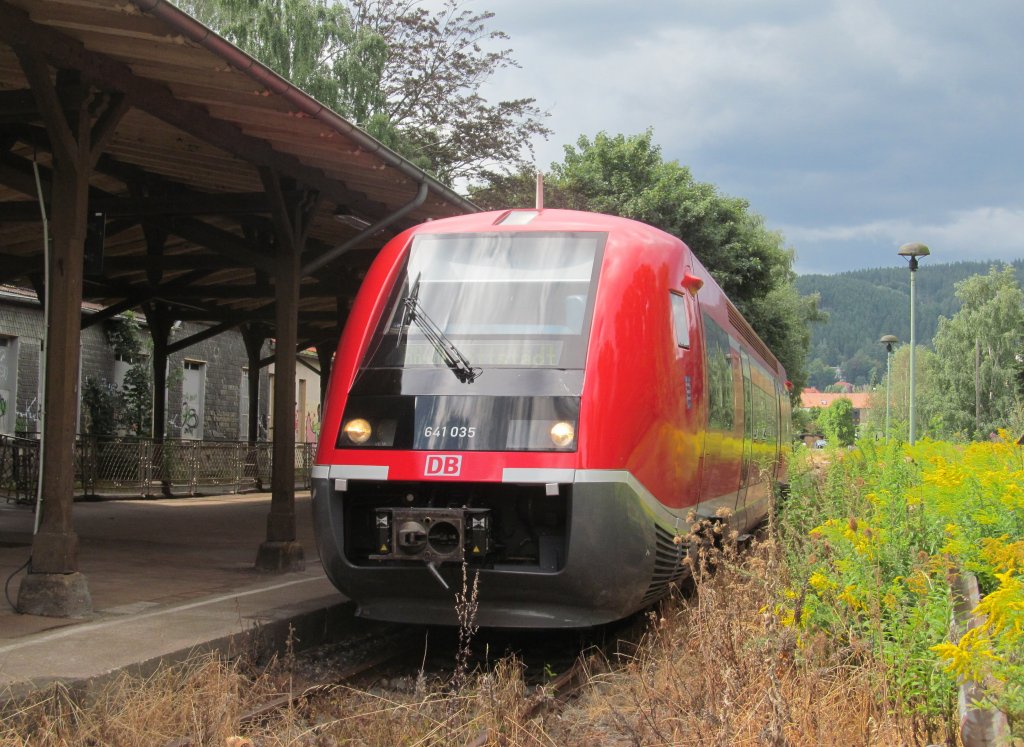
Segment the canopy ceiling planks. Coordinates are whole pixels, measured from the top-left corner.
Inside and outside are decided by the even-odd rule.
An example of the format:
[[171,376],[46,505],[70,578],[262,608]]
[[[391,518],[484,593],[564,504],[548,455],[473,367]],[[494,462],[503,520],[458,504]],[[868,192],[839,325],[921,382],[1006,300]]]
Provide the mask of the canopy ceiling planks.
[[[373,256],[391,234],[416,223],[475,210],[475,206],[163,0],[0,0],[0,282],[29,286],[28,277],[42,272],[43,252],[33,164],[39,165],[44,195],[49,196],[53,148],[15,49],[30,49],[44,59],[57,86],[85,82],[92,96],[123,96],[125,112],[116,123],[89,178],[89,210],[106,214],[108,229],[102,272],[86,278],[84,300],[106,306],[130,299],[163,298],[173,315],[197,319],[197,306],[206,309],[205,320],[216,324],[273,304],[273,289],[256,274],[274,275],[271,208],[264,191],[259,169],[270,169],[298,191],[313,190],[321,197],[310,223],[302,266],[359,235],[359,230],[334,218],[344,213],[374,224],[414,200],[421,183],[429,187],[425,201],[396,223],[325,265],[299,286],[299,335],[302,340],[338,338],[338,302],[346,303]],[[217,270],[178,295],[189,303],[177,305],[153,281],[167,282],[197,267]],[[168,238],[155,259],[147,244],[146,230],[162,232]]]

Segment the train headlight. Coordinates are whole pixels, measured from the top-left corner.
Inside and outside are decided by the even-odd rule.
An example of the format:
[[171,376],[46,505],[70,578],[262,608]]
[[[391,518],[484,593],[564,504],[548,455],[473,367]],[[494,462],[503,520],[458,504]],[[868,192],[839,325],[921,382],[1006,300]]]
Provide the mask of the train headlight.
[[370,424],[367,420],[360,418],[355,418],[345,423],[342,430],[346,437],[354,444],[364,444],[372,437],[373,430]]
[[554,424],[550,429],[549,434],[552,442],[556,447],[563,448],[571,445],[575,436],[575,431],[573,425],[566,421],[561,421]]

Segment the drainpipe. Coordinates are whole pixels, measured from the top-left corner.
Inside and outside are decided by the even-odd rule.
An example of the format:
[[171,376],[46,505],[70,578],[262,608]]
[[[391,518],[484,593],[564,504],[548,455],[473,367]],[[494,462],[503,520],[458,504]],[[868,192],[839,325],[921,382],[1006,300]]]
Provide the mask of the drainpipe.
[[134,4],[142,11],[158,18],[189,39],[210,51],[276,94],[281,96],[302,113],[327,125],[351,138],[361,149],[377,156],[388,165],[421,184],[426,184],[464,212],[479,212],[479,207],[461,196],[396,153],[353,124],[291,84],[276,73],[251,57],[198,21],[165,0],[133,0]]
[[420,185],[416,196],[408,203],[376,223],[368,227],[341,245],[333,248],[301,267],[300,272],[300,277],[308,276],[345,253],[353,247],[400,219],[413,210],[420,206],[425,200],[429,191],[428,185],[424,180]]

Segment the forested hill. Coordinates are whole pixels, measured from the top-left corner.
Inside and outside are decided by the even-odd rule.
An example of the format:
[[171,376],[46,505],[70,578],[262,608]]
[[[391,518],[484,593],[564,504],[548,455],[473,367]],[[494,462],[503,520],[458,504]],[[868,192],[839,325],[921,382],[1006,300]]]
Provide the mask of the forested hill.
[[[884,371],[885,349],[878,341],[884,334],[893,334],[903,342],[909,341],[909,271],[905,265],[826,275],[806,275],[798,277],[796,285],[801,294],[820,293],[822,308],[830,314],[829,322],[812,325],[812,342],[809,357],[810,385],[821,387],[834,382],[834,375],[829,368],[839,366],[844,379],[856,384],[871,383],[873,368],[876,381]],[[919,344],[930,345],[940,316],[950,317],[958,311],[960,305],[954,294],[954,283],[972,275],[986,274],[993,263],[981,262],[933,263],[926,257],[917,273],[917,337]],[[1019,281],[1024,281],[1024,259],[1013,262]]]

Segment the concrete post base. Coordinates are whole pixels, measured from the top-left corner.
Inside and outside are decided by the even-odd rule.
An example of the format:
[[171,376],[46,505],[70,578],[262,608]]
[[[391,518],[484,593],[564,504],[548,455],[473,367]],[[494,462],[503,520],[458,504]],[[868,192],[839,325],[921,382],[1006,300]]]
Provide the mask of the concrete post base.
[[281,573],[286,572],[299,572],[305,569],[304,551],[300,543],[293,541],[282,542],[278,541],[266,541],[260,545],[255,565],[256,569],[265,572]]
[[68,618],[80,618],[89,616],[92,611],[92,602],[86,578],[83,574],[77,572],[69,574],[49,573],[29,573],[20,585],[17,603],[18,611],[24,614]]

